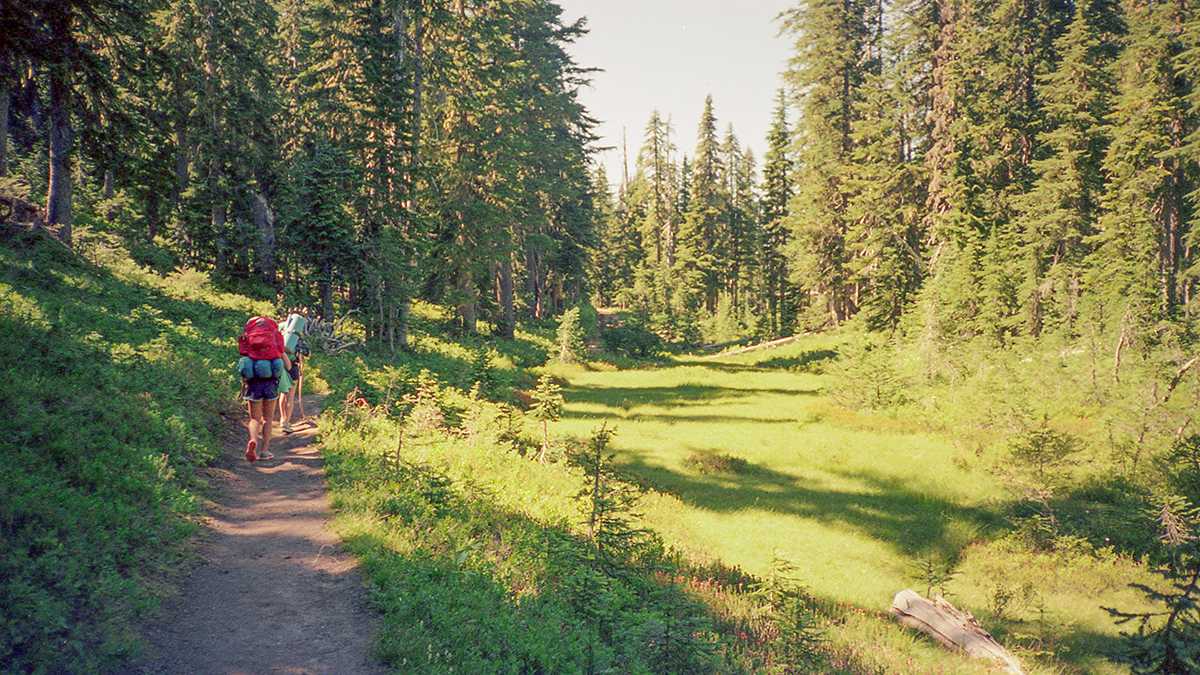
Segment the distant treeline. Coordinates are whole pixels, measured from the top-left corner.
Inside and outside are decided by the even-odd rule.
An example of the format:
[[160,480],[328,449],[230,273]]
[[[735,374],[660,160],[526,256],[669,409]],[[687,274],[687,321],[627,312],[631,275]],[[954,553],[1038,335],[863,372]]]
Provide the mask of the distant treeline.
[[684,336],[701,331],[779,335],[804,327],[834,325],[860,314],[873,330],[904,328],[940,341],[991,335],[1002,343],[1024,335],[1114,333],[1131,342],[1196,314],[1198,173],[1200,159],[1200,8],[1183,0],[893,0],[807,0],[780,16],[781,29],[796,42],[776,108],[760,177],[731,129],[718,141],[711,99],[705,105],[694,153],[678,158],[667,120],[652,114],[630,175],[622,178],[614,200],[600,179],[596,189],[604,218],[593,278],[601,300],[641,308],[661,330]]

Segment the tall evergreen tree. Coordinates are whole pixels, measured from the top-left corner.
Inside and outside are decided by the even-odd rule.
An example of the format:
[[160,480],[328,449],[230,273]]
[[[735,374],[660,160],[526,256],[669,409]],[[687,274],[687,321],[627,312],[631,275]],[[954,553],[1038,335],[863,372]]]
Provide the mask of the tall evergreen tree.
[[1113,91],[1108,71],[1111,52],[1101,31],[1105,17],[1096,15],[1113,9],[1108,2],[1079,2],[1071,25],[1055,45],[1062,59],[1054,71],[1040,76],[1037,89],[1047,120],[1047,128],[1037,138],[1046,156],[1033,162],[1032,168],[1038,177],[1029,193],[1020,198],[1024,277],[1021,289],[1027,330],[1037,336],[1046,326],[1070,325],[1076,315],[1089,236],[1094,232],[1104,181],[1101,165],[1107,140],[1104,123]]
[[771,335],[780,335],[790,331],[795,311],[790,305],[786,254],[789,242],[789,231],[785,224],[788,206],[793,196],[792,178],[793,164],[789,150],[791,132],[788,126],[786,94],[781,88],[777,93],[775,106],[767,138],[768,147],[763,167],[762,224],[762,260],[768,329]]
[[[1189,92],[1187,96],[1190,132],[1186,139],[1185,156],[1193,171],[1200,171],[1200,11],[1193,11],[1189,20],[1184,24],[1181,38],[1183,50],[1177,57],[1177,69],[1187,84]],[[1181,286],[1181,301],[1190,316],[1195,316],[1198,309],[1196,305],[1197,289],[1200,284],[1200,209],[1200,180],[1195,180],[1189,198],[1191,218],[1187,225],[1187,233],[1184,239],[1187,265]]]
[[1130,35],[1116,65],[1118,91],[1111,115],[1111,141],[1103,164],[1108,180],[1095,240],[1096,247],[1089,259],[1093,319],[1103,327],[1134,332],[1130,337],[1146,337],[1146,329],[1173,315],[1180,300],[1180,271],[1184,266],[1183,243],[1189,215],[1185,196],[1189,190],[1182,150],[1187,112],[1184,83],[1173,64],[1182,47],[1180,30],[1187,12],[1181,4],[1126,0],[1123,5]]
[[1048,68],[1053,59],[1053,41],[1067,18],[1063,6],[1049,0],[961,0],[938,4],[935,19],[938,25],[932,56],[931,143],[926,162],[930,173],[927,219],[932,247],[929,281],[921,291],[927,306],[925,330],[940,336],[991,334],[1001,339],[1016,332],[1020,325],[1021,241],[1016,219],[1016,198],[1030,188],[1033,178],[1034,141],[1042,123],[1035,87],[1037,73]]
[[921,159],[913,156],[911,148],[905,141],[905,110],[894,64],[888,64],[885,69],[867,76],[852,133],[854,148],[846,184],[849,201],[846,208],[848,263],[856,303],[865,311],[868,326],[875,329],[895,329],[922,281],[921,230],[921,211],[925,198]]
[[868,13],[877,5],[863,0],[814,0],[784,14],[783,29],[795,37],[796,53],[785,76],[800,98],[800,117],[795,133],[798,148],[796,194],[790,205],[788,223],[793,236],[791,255],[793,279],[807,290],[827,322],[840,323],[858,310],[852,291],[846,244],[847,225],[845,207],[849,197],[845,183],[853,148],[852,131],[865,70],[861,67],[867,56],[870,33]]
[[706,97],[697,133],[697,144],[692,160],[692,172],[688,208],[680,234],[676,267],[681,273],[677,276],[679,304],[689,312],[702,305],[710,314],[716,310],[720,279],[717,252],[720,242],[724,204],[722,180],[725,169],[718,144],[712,96]]
[[672,196],[674,185],[674,147],[670,122],[656,111],[652,112],[645,129],[644,141],[637,157],[637,170],[642,177],[648,190],[646,216],[643,226],[643,239],[647,251],[654,250],[654,264],[669,266],[673,264],[676,241],[676,216]]

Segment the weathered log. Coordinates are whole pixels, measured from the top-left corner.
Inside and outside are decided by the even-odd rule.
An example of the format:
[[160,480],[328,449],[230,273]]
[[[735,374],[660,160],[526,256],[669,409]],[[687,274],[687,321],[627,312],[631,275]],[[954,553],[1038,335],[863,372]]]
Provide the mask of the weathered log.
[[[807,334],[800,334],[768,341],[726,352],[700,357],[703,359],[714,359],[738,355],[761,349],[781,346],[799,340]],[[702,345],[701,349],[706,348]]]
[[957,609],[943,598],[937,597],[931,602],[911,590],[906,589],[897,593],[893,601],[890,612],[901,624],[927,634],[950,649],[963,652],[972,657],[992,660],[1001,663],[1007,672],[1022,675],[1023,671],[1017,659],[1000,645],[990,634],[985,631],[971,614]]

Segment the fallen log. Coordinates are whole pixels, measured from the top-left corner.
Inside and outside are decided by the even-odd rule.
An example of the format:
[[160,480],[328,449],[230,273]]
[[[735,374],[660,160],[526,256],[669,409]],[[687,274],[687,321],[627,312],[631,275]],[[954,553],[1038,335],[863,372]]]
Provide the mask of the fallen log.
[[730,351],[704,356],[700,358],[706,360],[738,355],[761,349],[779,346],[799,340],[806,335],[802,334],[782,338],[737,349]]
[[911,590],[905,589],[895,595],[890,612],[901,624],[927,634],[949,649],[963,652],[972,657],[992,660],[1002,664],[1007,672],[1019,675],[1024,673],[1017,659],[999,644],[990,634],[985,631],[971,614],[957,609],[943,598],[937,597],[931,602]]

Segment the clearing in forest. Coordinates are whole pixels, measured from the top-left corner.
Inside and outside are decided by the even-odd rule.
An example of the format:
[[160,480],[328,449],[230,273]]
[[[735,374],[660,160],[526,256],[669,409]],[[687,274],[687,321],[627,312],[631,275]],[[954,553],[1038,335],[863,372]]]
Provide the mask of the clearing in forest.
[[1117,631],[1099,605],[1125,593],[1125,564],[1116,560],[1103,569],[1076,569],[1049,556],[1031,555],[1004,547],[1006,494],[987,469],[987,462],[905,416],[855,412],[835,404],[829,393],[836,379],[821,372],[836,356],[829,338],[811,338],[785,347],[713,359],[685,359],[660,367],[626,370],[589,370],[571,373],[561,430],[582,438],[603,421],[614,428],[618,459],[634,477],[656,489],[641,501],[646,520],[671,544],[700,558],[713,558],[765,575],[775,555],[797,565],[799,579],[819,598],[871,610],[884,610],[900,588],[927,592],[920,570],[925,561],[954,573],[945,590],[986,620],[995,595],[1012,592],[1021,599],[1007,605],[1011,616],[1019,603],[1041,645],[1089,670],[1108,668],[1101,655]]

